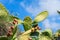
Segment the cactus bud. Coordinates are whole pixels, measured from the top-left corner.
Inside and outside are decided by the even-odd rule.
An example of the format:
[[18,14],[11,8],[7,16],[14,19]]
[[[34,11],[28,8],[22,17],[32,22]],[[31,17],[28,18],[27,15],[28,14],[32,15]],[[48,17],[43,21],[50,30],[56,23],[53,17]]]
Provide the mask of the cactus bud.
[[13,30],[14,28],[14,26],[9,27]]
[[37,27],[38,30],[41,30],[41,28]]
[[14,34],[12,32],[8,32],[7,35],[7,37],[12,36]]

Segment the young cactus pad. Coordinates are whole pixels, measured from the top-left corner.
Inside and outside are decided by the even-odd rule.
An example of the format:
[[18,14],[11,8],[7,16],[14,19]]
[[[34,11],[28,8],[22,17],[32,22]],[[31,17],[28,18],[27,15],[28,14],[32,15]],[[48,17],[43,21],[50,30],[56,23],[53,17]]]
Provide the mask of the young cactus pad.
[[24,22],[23,27],[24,25],[24,30],[26,31],[32,28],[32,19],[28,16],[24,18]]
[[33,22],[33,23],[37,23],[42,21],[48,16],[48,12],[46,11],[42,11],[44,12],[39,13],[35,18]]

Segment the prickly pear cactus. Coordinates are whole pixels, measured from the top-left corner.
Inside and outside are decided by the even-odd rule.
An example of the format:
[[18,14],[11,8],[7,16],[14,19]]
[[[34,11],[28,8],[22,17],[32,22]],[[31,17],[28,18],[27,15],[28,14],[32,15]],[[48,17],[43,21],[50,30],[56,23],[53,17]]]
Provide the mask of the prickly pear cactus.
[[24,30],[26,31],[32,28],[32,19],[28,16],[24,18],[24,22],[23,27],[24,25]]
[[48,14],[48,12],[46,11],[42,11],[44,12],[39,13],[35,18],[33,22],[33,24],[38,23],[42,21],[47,18]]
[[17,26],[19,23],[20,25],[22,21],[20,20],[18,20],[20,19],[16,17],[9,14],[8,12],[2,4],[0,4],[0,40],[15,40],[17,33]]
[[[35,24],[37,24],[43,20],[48,16],[48,12],[46,11],[42,12],[37,15],[33,21],[31,21],[33,20],[29,17],[24,18],[24,21],[23,21],[16,17],[9,14],[8,13],[8,12],[2,4],[0,4],[0,40],[50,40],[49,36],[50,38],[50,33],[49,35],[50,32],[45,33],[47,32],[45,32],[43,33],[43,31],[41,35],[39,30],[38,32],[39,28],[38,25]],[[17,25],[19,24],[23,24],[25,32],[18,36],[17,38],[16,34],[17,36]],[[46,34],[47,34],[47,36],[45,35],[42,34]],[[35,26],[36,27],[33,26],[34,24]]]
[[52,31],[49,29],[47,29],[43,31],[40,35],[40,36],[39,40],[52,40]]
[[[32,22],[31,18],[27,17],[24,19],[24,22],[26,23],[23,23],[25,31],[23,34],[18,37],[18,40],[40,40],[40,31],[38,31],[39,29],[38,24],[37,26],[38,22],[40,22],[45,19],[48,15],[48,13],[49,12],[45,11],[43,12],[42,12],[36,16],[34,20]],[[41,36],[41,38],[42,38],[42,37]]]

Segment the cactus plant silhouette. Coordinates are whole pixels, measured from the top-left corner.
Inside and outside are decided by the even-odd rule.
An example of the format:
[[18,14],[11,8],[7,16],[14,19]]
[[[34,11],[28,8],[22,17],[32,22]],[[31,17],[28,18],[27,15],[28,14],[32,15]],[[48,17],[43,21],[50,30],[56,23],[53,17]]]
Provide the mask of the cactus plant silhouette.
[[[17,30],[17,25],[19,24],[22,23],[19,18],[16,17],[12,15],[10,15],[6,8],[0,3],[0,40],[11,40],[15,39]],[[14,25],[13,23],[14,21]],[[18,24],[16,23],[18,22]],[[16,20],[15,21],[15,19],[16,19]]]
[[[48,16],[48,12],[46,11],[40,13],[35,17],[33,21],[29,16],[25,17],[23,21],[17,17],[16,16],[10,15],[9,13],[6,9],[2,4],[0,4],[0,20],[1,22],[0,22],[0,28],[1,28],[0,33],[2,34],[0,35],[1,37],[0,38],[1,40],[5,40],[6,39],[6,40],[15,40],[16,37],[16,33],[17,33],[17,25],[23,24],[24,30],[26,31],[23,34],[18,36],[18,38],[19,40],[28,40],[29,37],[31,37],[33,40],[40,40],[38,38],[37,39],[33,37],[31,37],[32,35],[31,34],[32,34],[35,36],[37,35],[37,37],[39,37],[40,32],[38,30],[35,29],[38,28],[39,30],[38,25],[36,26],[36,24],[37,24],[42,21]],[[32,29],[34,32],[31,32]],[[34,27],[35,25],[36,27]],[[1,31],[3,31],[2,33]],[[26,39],[24,39],[25,37]],[[1,26],[4,25],[4,26]],[[9,29],[9,28],[11,28]],[[5,31],[7,31],[5,32]],[[3,33],[5,33],[3,34]],[[21,38],[21,37],[23,37]],[[27,35],[26,35],[27,34]],[[35,34],[35,35],[34,35]]]
[[[35,36],[39,37],[40,33],[37,29],[35,32],[35,29],[39,26],[37,24],[42,21],[48,16],[48,12],[46,11],[39,13],[35,18],[33,21],[29,16],[28,18],[28,16],[24,18],[23,25],[26,32],[25,32],[17,38],[20,40],[31,40],[29,39],[34,40],[40,40],[38,38],[34,37],[31,36]],[[34,32],[31,32],[32,29]],[[30,39],[28,38],[31,37]]]

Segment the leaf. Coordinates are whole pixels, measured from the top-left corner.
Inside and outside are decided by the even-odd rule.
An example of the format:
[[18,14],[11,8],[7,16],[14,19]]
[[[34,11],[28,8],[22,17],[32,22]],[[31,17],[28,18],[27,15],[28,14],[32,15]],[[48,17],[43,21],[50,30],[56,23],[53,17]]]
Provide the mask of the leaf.
[[0,16],[3,15],[5,16],[8,15],[8,12],[4,6],[0,3]]
[[43,21],[48,15],[48,12],[46,11],[39,13],[35,18],[33,22],[33,23],[37,22],[36,23]]
[[31,29],[32,23],[32,19],[28,16],[24,18],[24,24],[23,25],[26,32],[28,30]]

